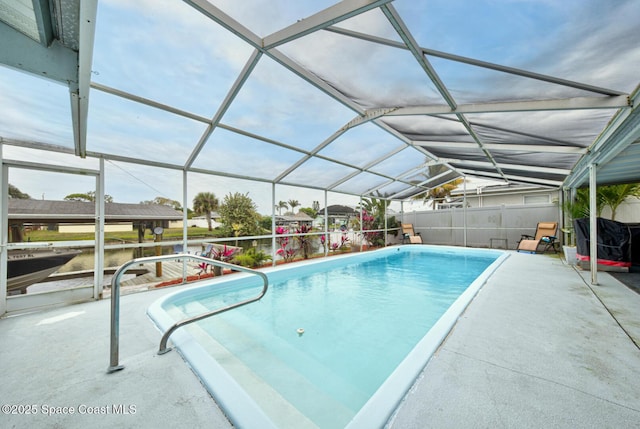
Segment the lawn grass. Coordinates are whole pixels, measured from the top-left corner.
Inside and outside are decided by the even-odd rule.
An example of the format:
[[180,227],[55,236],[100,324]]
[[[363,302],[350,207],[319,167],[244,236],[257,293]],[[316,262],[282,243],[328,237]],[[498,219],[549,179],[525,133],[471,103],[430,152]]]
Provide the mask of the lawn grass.
[[[94,240],[96,235],[92,232],[80,233],[61,233],[57,231],[43,230],[36,230],[26,233],[24,239],[33,242],[74,241],[79,240]],[[138,232],[134,229],[133,231],[105,232],[105,242],[138,242]],[[191,227],[187,229],[189,239],[210,237],[215,238],[222,237],[222,234],[217,230],[210,231],[206,228]],[[183,228],[166,228],[163,233],[163,240],[181,240],[183,236]],[[151,231],[147,230],[144,236],[144,241],[150,241],[155,238]]]

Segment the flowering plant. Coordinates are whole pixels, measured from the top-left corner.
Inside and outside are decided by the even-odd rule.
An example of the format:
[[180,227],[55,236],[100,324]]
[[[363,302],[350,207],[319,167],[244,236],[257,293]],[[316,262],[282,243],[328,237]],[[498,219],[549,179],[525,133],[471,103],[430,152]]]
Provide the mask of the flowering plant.
[[374,215],[363,209],[362,214],[362,233],[365,240],[367,244],[374,245],[384,246],[385,241],[384,237],[384,233],[380,231],[370,231],[380,228],[379,222]]
[[201,274],[206,273],[210,265],[204,262],[202,262],[197,265],[196,266],[195,268],[199,270],[198,275],[203,275]]
[[304,225],[300,225],[300,227],[296,229],[296,233],[300,234],[302,235],[296,236],[296,238],[299,244],[299,250],[302,251],[303,257],[304,259],[308,259],[311,252],[312,248],[311,236],[303,235],[309,233],[313,230],[310,226]]
[[335,242],[330,244],[330,250],[335,251],[341,250],[345,248],[349,241],[349,238],[348,238],[346,233],[342,233],[341,239],[340,243]]
[[[279,247],[276,251],[276,254],[282,257],[285,262],[289,262],[294,258],[297,253],[297,249],[293,248],[292,242],[288,236],[278,237],[277,236],[276,241]],[[276,227],[276,235],[282,235],[288,233],[288,230],[282,227]]]
[[[222,247],[217,247],[214,245],[209,245],[208,252],[202,253],[202,256],[208,257],[208,258],[224,262],[230,261],[233,257],[238,249],[234,248],[229,248],[225,245]],[[220,271],[221,267],[217,267],[211,264],[205,262],[201,262],[194,267],[199,270],[199,274],[206,273],[210,266],[215,268],[213,269]]]
[[228,248],[225,244],[224,247],[212,247],[211,251],[209,255],[211,259],[227,262],[232,259],[233,255],[235,254],[236,250],[235,248]]

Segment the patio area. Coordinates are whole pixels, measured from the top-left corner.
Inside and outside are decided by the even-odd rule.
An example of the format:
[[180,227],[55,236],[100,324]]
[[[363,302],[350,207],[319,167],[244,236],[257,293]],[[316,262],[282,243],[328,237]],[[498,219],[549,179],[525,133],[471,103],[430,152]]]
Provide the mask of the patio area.
[[[462,428],[495,427],[544,428],[635,427],[640,421],[640,318],[640,296],[607,273],[598,273],[599,286],[589,286],[589,273],[577,271],[555,256],[513,253],[496,271],[460,319],[451,334],[436,353],[388,423],[388,428]],[[110,300],[95,301],[0,319],[0,357],[4,369],[0,392],[3,402],[2,427],[22,428],[147,427],[233,427],[176,351],[159,357],[156,353],[161,336],[144,313],[151,302],[176,289],[168,288],[122,296],[120,312],[120,362],[126,369],[108,375]],[[28,406],[26,411],[20,407],[8,408],[4,405]]]

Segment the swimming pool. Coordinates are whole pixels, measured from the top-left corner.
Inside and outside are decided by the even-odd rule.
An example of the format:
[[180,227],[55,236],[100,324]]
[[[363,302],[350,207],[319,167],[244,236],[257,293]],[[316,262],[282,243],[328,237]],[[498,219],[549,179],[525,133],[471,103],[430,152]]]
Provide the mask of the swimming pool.
[[[236,427],[287,427],[306,428],[382,427],[466,306],[507,254],[498,251],[431,246],[399,246],[369,252],[322,259],[266,270],[269,280],[269,291],[261,301],[227,312],[179,329],[170,339],[201,379]],[[217,279],[206,285],[180,290],[159,300],[149,308],[148,314],[163,332],[176,321],[255,296],[263,284],[256,276],[236,274]]]

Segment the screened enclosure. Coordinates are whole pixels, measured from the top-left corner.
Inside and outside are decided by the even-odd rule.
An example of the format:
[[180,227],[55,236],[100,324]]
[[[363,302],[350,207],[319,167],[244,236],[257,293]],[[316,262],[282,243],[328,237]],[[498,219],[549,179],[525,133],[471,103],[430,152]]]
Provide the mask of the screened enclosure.
[[[401,213],[401,202],[428,195],[430,189],[463,177],[470,188],[480,183],[525,184],[554,188],[586,186],[592,166],[596,166],[598,184],[640,181],[638,90],[640,63],[639,2],[594,0],[557,2],[365,0],[325,1],[205,1],[30,0],[0,2],[0,156],[3,162],[2,195],[6,202],[8,182],[37,198],[60,199],[69,192],[94,189],[98,198],[106,194],[121,202],[139,202],[160,195],[190,205],[197,192],[247,192],[263,214],[274,214],[278,200],[309,198],[303,205],[357,204],[361,197],[381,198]],[[77,186],[77,175],[91,178]]]

